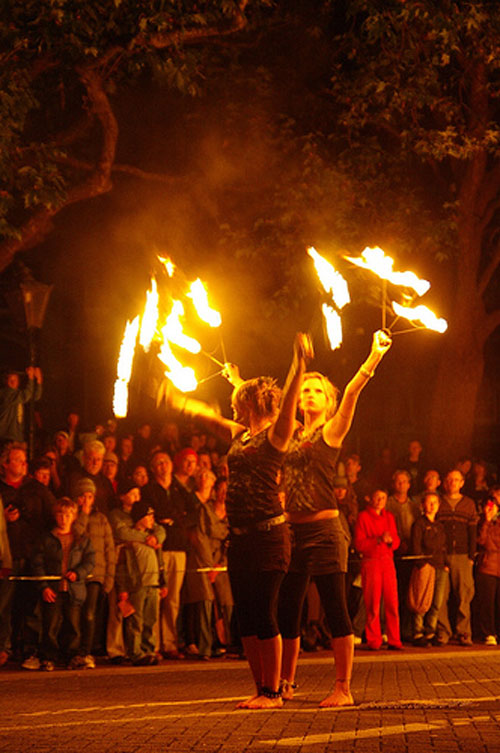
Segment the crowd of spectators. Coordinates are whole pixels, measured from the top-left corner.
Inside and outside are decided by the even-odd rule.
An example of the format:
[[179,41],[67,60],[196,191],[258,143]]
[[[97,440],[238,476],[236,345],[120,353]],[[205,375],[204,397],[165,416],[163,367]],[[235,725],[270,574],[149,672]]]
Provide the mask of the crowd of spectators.
[[[2,423],[0,396],[0,465],[0,666],[14,661],[26,669],[95,668],[97,656],[115,664],[153,665],[163,660],[209,659],[227,654],[241,654],[226,563],[228,528],[225,507],[228,473],[224,447],[201,427],[171,419],[157,427],[144,422],[131,433],[112,419],[87,431],[80,428],[78,413],[70,413],[65,426],[37,448],[29,466],[20,409],[41,382],[40,372],[29,373],[30,390],[20,391],[19,380],[6,383],[9,420]],[[442,645],[451,640],[467,646],[474,640],[495,646],[500,632],[500,491],[493,468],[480,460],[461,458],[442,475],[425,456],[419,441],[411,441],[406,456],[393,461],[390,449],[382,451],[380,458],[366,474],[357,454],[344,454],[338,465],[334,501],[351,536],[351,554],[347,576],[349,606],[358,647],[376,651],[384,645],[400,651],[406,642],[419,646]],[[303,614],[302,648],[313,650],[329,639],[312,585]]]

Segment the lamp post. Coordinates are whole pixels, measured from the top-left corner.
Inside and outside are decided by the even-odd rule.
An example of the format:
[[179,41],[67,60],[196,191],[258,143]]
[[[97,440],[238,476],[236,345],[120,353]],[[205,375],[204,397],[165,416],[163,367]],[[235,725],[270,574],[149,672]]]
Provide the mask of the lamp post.
[[[53,286],[42,283],[35,280],[30,276],[20,283],[20,287],[24,309],[28,337],[30,366],[34,367],[36,364],[36,346],[35,333],[41,330],[43,323],[51,291]],[[34,445],[35,426],[34,417],[34,391],[29,403],[28,453],[29,460],[33,459]]]

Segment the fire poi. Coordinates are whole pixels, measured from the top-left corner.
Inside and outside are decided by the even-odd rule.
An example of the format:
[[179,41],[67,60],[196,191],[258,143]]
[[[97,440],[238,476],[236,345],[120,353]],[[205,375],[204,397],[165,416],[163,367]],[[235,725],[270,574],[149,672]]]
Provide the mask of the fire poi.
[[[154,340],[158,345],[157,357],[165,367],[164,375],[181,391],[186,392],[194,391],[198,384],[221,373],[220,371],[198,382],[193,368],[182,363],[176,355],[174,349],[184,350],[192,354],[203,354],[223,369],[224,364],[211,354],[202,349],[200,342],[185,332],[183,321],[186,314],[183,301],[169,291],[165,294],[160,292],[156,278],[151,276],[151,289],[146,292],[146,301],[142,315],[137,315],[132,322],[127,322],[119,355],[113,402],[113,410],[116,417],[126,417],[128,409],[128,387],[132,372],[137,343],[147,354]],[[189,284],[181,275],[179,287],[187,305],[192,306],[199,319],[212,328],[220,328],[222,320],[219,312],[210,307],[207,292],[200,278]],[[177,268],[170,259],[157,256],[170,280],[176,275]],[[225,356],[223,344],[221,338],[221,347]]]
[[314,247],[308,247],[307,252],[312,258],[321,284],[325,292],[331,294],[331,302],[333,306],[323,301],[322,310],[325,322],[328,339],[332,350],[339,348],[342,343],[342,325],[340,313],[343,307],[350,302],[350,296],[348,286],[346,281],[333,265],[321,256]]
[[[441,333],[445,332],[448,326],[446,320],[438,317],[425,305],[413,306],[415,299],[427,293],[431,286],[429,281],[421,279],[412,271],[399,272],[394,270],[394,260],[378,247],[372,248],[366,247],[359,257],[344,256],[344,258],[351,263],[361,268],[371,271],[383,281],[382,296],[382,327],[394,335],[402,334],[420,329],[429,329]],[[404,296],[404,303],[391,302],[392,309],[397,315],[388,327],[386,327],[387,297],[387,283],[413,291],[413,294]],[[393,331],[393,327],[402,316],[412,323],[420,321],[420,325],[416,324],[410,329]]]

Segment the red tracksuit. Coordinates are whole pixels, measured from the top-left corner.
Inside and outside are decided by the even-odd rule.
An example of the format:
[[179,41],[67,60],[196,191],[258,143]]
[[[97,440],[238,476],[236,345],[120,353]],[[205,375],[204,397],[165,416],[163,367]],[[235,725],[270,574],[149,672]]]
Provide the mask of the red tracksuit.
[[[384,602],[387,634],[389,646],[401,647],[396,571],[394,565],[393,552],[400,544],[394,516],[384,509],[379,515],[371,506],[359,514],[355,529],[354,540],[355,547],[363,556],[361,569],[363,594],[367,615],[365,631],[368,648],[379,649],[382,643],[382,636],[380,624],[380,603],[383,596]],[[381,538],[387,530],[392,538],[392,545],[385,544]]]

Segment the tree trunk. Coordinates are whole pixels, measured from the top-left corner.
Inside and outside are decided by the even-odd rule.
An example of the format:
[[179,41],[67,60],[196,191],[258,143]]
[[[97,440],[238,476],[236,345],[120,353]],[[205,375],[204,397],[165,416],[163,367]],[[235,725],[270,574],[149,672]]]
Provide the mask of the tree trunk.
[[459,331],[454,328],[449,333],[444,344],[432,399],[429,425],[428,448],[428,455],[431,465],[436,464],[443,471],[452,466],[460,457],[471,454],[477,397],[482,380],[484,366],[483,343],[479,342],[472,328],[467,332]]

